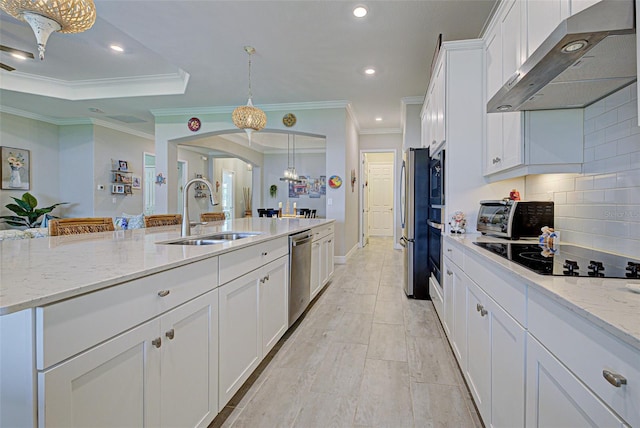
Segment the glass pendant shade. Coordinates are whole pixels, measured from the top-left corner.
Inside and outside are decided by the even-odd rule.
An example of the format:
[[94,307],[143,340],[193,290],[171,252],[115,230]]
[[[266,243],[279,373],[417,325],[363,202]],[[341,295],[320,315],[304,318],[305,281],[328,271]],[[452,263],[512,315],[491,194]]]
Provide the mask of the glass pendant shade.
[[28,23],[36,36],[40,60],[44,59],[45,46],[49,36],[52,32],[57,31],[64,33],[74,33],[86,31],[93,26],[96,18],[96,10],[93,0],[0,0],[0,9],[17,19]]

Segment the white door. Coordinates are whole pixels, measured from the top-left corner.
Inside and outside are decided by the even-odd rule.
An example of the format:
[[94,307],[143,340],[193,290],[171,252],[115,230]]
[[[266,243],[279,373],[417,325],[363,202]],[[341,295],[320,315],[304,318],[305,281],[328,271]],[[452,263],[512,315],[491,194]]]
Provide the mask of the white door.
[[368,173],[369,187],[369,234],[373,236],[393,236],[393,163],[369,163],[369,164]]
[[177,164],[177,174],[178,178],[177,189],[178,195],[177,199],[178,203],[177,204],[177,208],[176,212],[181,212],[182,210],[184,199],[184,186],[187,181],[187,162],[179,160]]
[[367,245],[369,241],[369,211],[368,174],[368,163],[366,154],[364,154],[362,162],[363,162],[362,175],[363,175],[362,182],[363,201],[362,206],[362,241],[361,243],[363,247]]
[[144,190],[143,194],[144,196],[144,214],[149,215],[153,214],[155,209],[155,155],[146,153],[144,155],[144,184],[143,182]]
[[231,219],[235,217],[234,214],[234,178],[235,172],[230,170],[223,170],[222,175],[222,208],[227,218]]

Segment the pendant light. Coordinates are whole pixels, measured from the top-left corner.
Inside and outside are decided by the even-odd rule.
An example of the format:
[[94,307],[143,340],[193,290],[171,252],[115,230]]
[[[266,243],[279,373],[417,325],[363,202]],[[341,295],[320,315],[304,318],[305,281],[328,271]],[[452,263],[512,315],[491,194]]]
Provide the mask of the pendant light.
[[254,107],[252,101],[251,78],[251,57],[255,52],[255,48],[249,46],[245,46],[244,49],[249,56],[249,81],[248,102],[246,106],[240,106],[235,109],[232,114],[232,120],[236,127],[244,130],[247,134],[250,146],[251,143],[251,135],[253,131],[259,131],[265,127],[266,123],[266,115],[261,109]]
[[93,0],[0,0],[0,9],[17,19],[29,23],[36,37],[40,60],[44,59],[45,46],[51,33],[57,31],[64,33],[76,33],[85,31],[92,27],[96,18],[96,10]]
[[[287,168],[280,179],[280,181],[296,182],[301,182],[298,176],[295,166],[295,135],[287,134]],[[290,136],[293,140],[293,152],[290,152]],[[292,162],[289,161],[291,157]]]

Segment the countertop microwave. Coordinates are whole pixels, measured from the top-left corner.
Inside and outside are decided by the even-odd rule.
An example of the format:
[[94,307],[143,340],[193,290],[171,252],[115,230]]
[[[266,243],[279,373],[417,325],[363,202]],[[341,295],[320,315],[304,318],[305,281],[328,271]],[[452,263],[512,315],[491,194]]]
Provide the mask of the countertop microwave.
[[545,226],[554,227],[554,203],[549,201],[526,201],[498,200],[486,200],[480,202],[480,209],[478,215],[477,230],[484,234],[510,239],[519,239],[525,237],[537,237],[542,233],[541,228]]

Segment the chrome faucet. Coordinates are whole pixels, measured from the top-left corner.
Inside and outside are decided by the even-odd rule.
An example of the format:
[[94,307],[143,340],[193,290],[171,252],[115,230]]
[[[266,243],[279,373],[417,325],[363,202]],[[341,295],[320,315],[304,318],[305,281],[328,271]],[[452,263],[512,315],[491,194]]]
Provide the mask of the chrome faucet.
[[184,187],[182,220],[181,233],[182,237],[190,236],[191,233],[190,228],[191,225],[188,214],[188,191],[190,186],[194,183],[198,182],[202,183],[206,185],[209,191],[210,201],[212,206],[218,205],[218,202],[215,202],[214,195],[211,183],[204,179],[200,178],[194,178],[186,183]]

